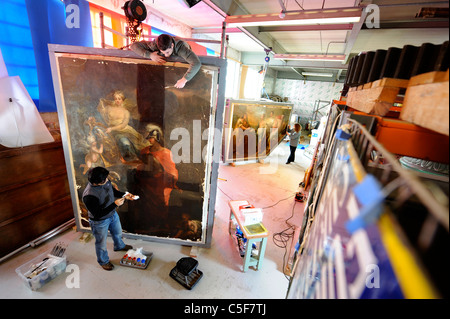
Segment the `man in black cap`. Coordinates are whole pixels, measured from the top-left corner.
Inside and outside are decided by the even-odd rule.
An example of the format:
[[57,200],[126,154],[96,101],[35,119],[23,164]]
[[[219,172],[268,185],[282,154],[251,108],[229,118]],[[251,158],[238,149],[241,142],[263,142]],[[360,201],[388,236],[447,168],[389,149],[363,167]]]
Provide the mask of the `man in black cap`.
[[122,228],[119,217],[115,209],[123,204],[125,199],[132,200],[136,199],[134,195],[116,190],[108,179],[109,171],[103,167],[95,167],[88,170],[88,178],[89,182],[83,193],[82,199],[88,211],[89,221],[95,240],[95,247],[97,258],[97,262],[106,270],[111,270],[114,268],[109,259],[106,243],[108,231],[111,233],[114,244],[114,251],[127,251],[133,247],[125,244],[122,239]]

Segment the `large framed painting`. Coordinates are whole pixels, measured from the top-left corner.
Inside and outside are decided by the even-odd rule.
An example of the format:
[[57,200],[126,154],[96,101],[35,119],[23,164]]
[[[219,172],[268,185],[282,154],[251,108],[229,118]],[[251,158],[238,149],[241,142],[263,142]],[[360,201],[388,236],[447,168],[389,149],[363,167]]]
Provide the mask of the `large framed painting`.
[[287,129],[292,112],[293,104],[267,101],[243,100],[235,100],[229,99],[227,101],[225,113],[223,138],[222,159],[224,163],[228,163],[251,160],[260,160],[270,155],[270,154],[285,137],[287,133]]
[[88,182],[87,173],[91,167],[102,166],[110,170],[109,179],[116,188],[139,196],[138,200],[125,202],[118,210],[125,237],[187,245],[209,247],[211,242],[223,119],[226,60],[213,57],[200,57],[202,68],[192,80],[182,89],[172,87],[186,72],[188,65],[177,60],[160,65],[128,51],[56,45],[49,45],[50,59],[66,163],[76,223],[79,231],[90,231],[87,210],[82,200],[82,194]]

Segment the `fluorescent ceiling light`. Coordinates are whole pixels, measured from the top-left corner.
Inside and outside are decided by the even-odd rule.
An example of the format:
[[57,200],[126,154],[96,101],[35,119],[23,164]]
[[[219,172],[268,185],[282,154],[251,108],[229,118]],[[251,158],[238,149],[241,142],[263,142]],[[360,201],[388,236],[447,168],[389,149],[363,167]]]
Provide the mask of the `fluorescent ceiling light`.
[[300,73],[304,76],[322,77],[331,77],[334,75],[331,73],[322,73],[306,72],[305,72]]
[[273,59],[292,60],[296,60],[317,61],[344,61],[345,59],[345,55],[343,54],[328,55],[308,54],[275,54]]
[[302,25],[325,24],[354,23],[359,22],[361,16],[362,8],[341,8],[317,10],[287,11],[284,18],[281,18],[279,13],[267,14],[240,15],[234,16],[227,16],[225,20],[228,27],[268,26],[291,25]]

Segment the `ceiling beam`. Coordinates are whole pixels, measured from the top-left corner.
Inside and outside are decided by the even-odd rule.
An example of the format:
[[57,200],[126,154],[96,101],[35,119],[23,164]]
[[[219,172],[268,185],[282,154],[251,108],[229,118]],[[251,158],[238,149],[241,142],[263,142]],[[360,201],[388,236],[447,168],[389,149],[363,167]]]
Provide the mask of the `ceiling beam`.
[[413,3],[415,2],[405,3],[394,3],[388,4],[390,3],[384,4],[376,4],[380,7],[390,7],[407,6],[411,7],[412,6],[424,6],[428,7],[429,6],[444,5],[444,7],[448,7],[449,3],[448,1],[421,1],[423,2],[419,2]]
[[297,68],[306,68],[327,69],[346,70],[348,66],[347,64],[342,64],[341,62],[329,61],[320,61],[322,62],[316,61],[286,61],[284,65],[281,65],[282,68],[284,66],[290,68],[292,67]]
[[302,72],[299,72],[296,68],[292,67],[290,68],[302,78],[300,79],[305,79],[305,77],[300,73]]
[[[405,20],[401,21],[393,20],[380,21],[380,29],[394,29],[398,28],[402,29],[413,28],[449,28],[449,19],[416,19],[414,20]],[[362,29],[368,29],[366,25],[363,25]]]
[[274,32],[307,31],[314,31],[347,30],[352,30],[353,24],[349,23],[347,24],[334,24],[312,25],[290,26],[277,26],[259,27],[259,32]]
[[345,57],[343,54],[327,54],[325,55],[321,54],[275,54],[273,59],[288,60],[296,60],[317,61],[343,61]]
[[[222,28],[216,27],[203,27],[199,28],[193,28],[192,31],[193,34],[215,34],[222,33]],[[232,33],[243,33],[241,32],[243,31],[238,28],[226,28],[226,32],[227,34]]]
[[321,82],[338,83],[343,83],[346,81],[343,79],[336,81],[335,81],[334,77],[307,77],[300,79],[297,73],[290,71],[289,72],[283,71],[278,71],[277,74],[277,80],[280,79],[300,80],[305,81]]
[[[231,15],[236,15],[249,14],[245,7],[236,0],[202,0],[203,2],[218,13],[225,19]],[[263,49],[270,50],[277,53],[283,53],[287,52],[273,37],[268,34],[259,34],[257,27],[251,27],[247,28],[241,27],[237,27],[250,38],[260,45]]]
[[351,22],[356,23],[360,17],[363,10],[358,7],[347,7],[345,8],[333,8],[296,11],[290,11],[286,12],[285,16],[278,14],[280,13],[257,14],[250,14],[227,16],[226,19],[227,24],[231,26],[259,26],[294,25],[312,25],[320,23],[326,23],[323,19],[331,23],[349,23]]
[[337,73],[336,74],[335,81],[338,82],[342,73],[343,69],[339,69]]
[[202,0],[202,1],[224,17],[224,18],[229,15],[233,15],[248,14],[248,12],[238,1],[232,0]]
[[[344,64],[340,61],[317,61],[295,60],[283,60],[273,59],[272,55],[268,66],[283,67],[290,69],[291,68],[314,68],[321,69],[319,68],[328,69],[333,69],[340,70],[338,69],[346,70],[348,66],[347,64]],[[242,52],[241,57],[241,62],[245,65],[264,65],[265,61],[266,54],[257,52]]]
[[360,31],[366,19],[367,13],[365,10],[362,10],[361,15],[359,22],[353,24],[353,27],[347,40],[347,43],[344,50],[344,53],[346,57],[343,63],[347,63],[347,62],[349,58],[353,47],[358,37]]
[[260,41],[265,45],[265,49],[270,49],[274,53],[286,53],[287,51],[280,45],[278,41],[276,41],[273,37],[268,34],[260,34],[258,29],[260,28],[256,27],[241,27],[239,28],[248,35],[259,40]]

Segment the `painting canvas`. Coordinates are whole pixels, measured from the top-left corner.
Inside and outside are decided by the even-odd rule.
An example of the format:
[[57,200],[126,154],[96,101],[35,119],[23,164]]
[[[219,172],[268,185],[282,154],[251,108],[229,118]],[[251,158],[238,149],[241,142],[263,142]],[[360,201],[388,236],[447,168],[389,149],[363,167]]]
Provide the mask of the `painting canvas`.
[[[224,66],[224,61],[217,58],[202,59],[202,69],[182,90],[172,87],[187,70],[187,63],[169,62],[159,65],[147,59],[139,58],[130,51],[55,46],[49,48],[64,149],[76,221],[79,231],[90,231],[86,206],[81,200],[84,189],[88,183],[87,172],[91,167],[102,166],[110,171],[109,179],[116,188],[139,196],[138,200],[125,202],[118,210],[125,237],[137,238],[202,246],[208,245],[211,237],[215,199],[215,184],[211,185],[218,168],[213,159],[213,149],[220,149],[220,136],[213,135],[221,129],[223,106],[218,98],[222,94],[218,88],[219,69]],[[212,147],[218,143],[219,147]]]
[[228,100],[226,109],[223,138],[223,161],[226,163],[250,160],[258,160],[266,158],[286,136],[288,126],[293,106],[291,103],[281,103],[266,101]]

